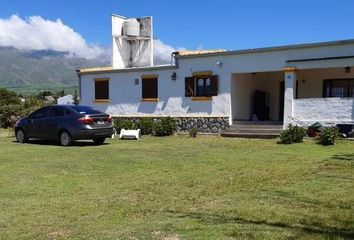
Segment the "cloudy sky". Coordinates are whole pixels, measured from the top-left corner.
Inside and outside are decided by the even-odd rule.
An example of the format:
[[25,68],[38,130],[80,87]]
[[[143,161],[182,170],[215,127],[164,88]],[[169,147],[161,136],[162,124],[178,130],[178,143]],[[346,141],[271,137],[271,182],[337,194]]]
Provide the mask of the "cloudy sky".
[[111,33],[110,14],[114,13],[130,17],[135,17],[151,15],[154,17],[155,55],[159,60],[169,61],[171,52],[179,48],[196,49],[238,49],[323,41],[354,38],[354,1],[350,0],[335,1],[331,0],[298,0],[295,5],[292,1],[271,0],[267,1],[259,0],[242,1],[224,0],[215,1],[211,0],[181,0],[173,2],[162,0],[104,0],[59,0],[0,0],[0,46],[11,46],[26,50],[31,49],[38,50],[49,49],[68,52],[82,57],[89,58],[107,57],[110,53],[111,43]]
[[[40,16],[31,16],[27,18],[22,18],[18,15],[13,15],[8,18],[0,19],[0,46],[9,46],[24,50],[51,50],[67,52],[73,55],[89,59],[102,58],[110,59],[111,50],[110,46],[106,46],[89,43],[77,32],[69,26],[63,23],[61,19],[51,20],[44,19]],[[176,49],[164,43],[158,39],[154,39],[154,50],[155,58],[157,63],[166,63],[170,61],[171,52],[176,51]]]

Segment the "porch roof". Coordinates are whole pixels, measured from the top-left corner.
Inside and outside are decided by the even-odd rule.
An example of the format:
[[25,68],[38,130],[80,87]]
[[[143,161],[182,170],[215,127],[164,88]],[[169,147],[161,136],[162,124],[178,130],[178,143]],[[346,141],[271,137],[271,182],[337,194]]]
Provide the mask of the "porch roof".
[[286,50],[297,49],[310,48],[317,47],[336,46],[341,45],[354,44],[354,39],[350,39],[346,40],[330,41],[324,42],[310,43],[289,45],[279,46],[260,48],[254,48],[241,50],[237,50],[213,52],[206,53],[200,54],[178,55],[175,56],[178,58],[194,58],[207,57],[214,56],[231,55],[244,54],[257,53],[266,52],[277,51]]

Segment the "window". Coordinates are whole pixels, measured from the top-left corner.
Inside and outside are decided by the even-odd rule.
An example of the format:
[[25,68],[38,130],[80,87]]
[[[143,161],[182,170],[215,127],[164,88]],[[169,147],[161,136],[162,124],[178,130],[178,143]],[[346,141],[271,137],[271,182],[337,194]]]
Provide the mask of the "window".
[[323,97],[339,97],[343,98],[348,97],[353,97],[354,95],[354,79],[332,79],[328,80],[324,80],[323,85]]
[[109,79],[95,79],[95,101],[102,102],[107,102],[109,99]]
[[218,77],[216,76],[197,76],[193,77],[189,77],[185,78],[185,96],[194,98],[203,97],[204,97],[210,100],[211,96],[217,96],[218,90]]
[[36,119],[43,118],[48,116],[48,113],[50,109],[49,107],[45,107],[45,108],[40,109],[36,111],[29,116],[29,118]]
[[142,80],[142,100],[145,101],[158,101],[158,79],[155,75],[154,77],[143,77]]
[[50,112],[50,117],[63,117],[65,115],[65,111],[64,108],[60,107],[53,107]]
[[211,96],[211,92],[210,77],[197,77],[195,78],[196,84],[196,96],[207,96],[207,97]]

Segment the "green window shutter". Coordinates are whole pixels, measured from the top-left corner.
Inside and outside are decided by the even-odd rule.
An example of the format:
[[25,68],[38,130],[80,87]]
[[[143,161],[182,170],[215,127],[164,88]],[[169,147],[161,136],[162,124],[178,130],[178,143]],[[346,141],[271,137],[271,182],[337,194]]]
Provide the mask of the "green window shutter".
[[185,80],[185,97],[193,97],[194,95],[194,77],[186,77]]

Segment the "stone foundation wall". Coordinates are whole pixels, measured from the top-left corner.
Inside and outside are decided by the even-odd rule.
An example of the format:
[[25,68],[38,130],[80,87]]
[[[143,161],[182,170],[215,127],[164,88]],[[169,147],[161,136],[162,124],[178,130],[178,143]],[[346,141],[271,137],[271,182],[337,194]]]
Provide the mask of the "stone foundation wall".
[[[193,128],[197,128],[199,133],[220,133],[224,131],[225,129],[229,127],[229,118],[227,117],[173,117],[174,120],[175,118],[176,123],[176,127],[177,133],[187,133],[189,129]],[[147,118],[145,117],[114,117],[114,119],[122,119],[131,121],[135,123],[139,122],[141,118]],[[152,120],[153,118],[155,122],[158,122],[162,117],[152,117]]]

